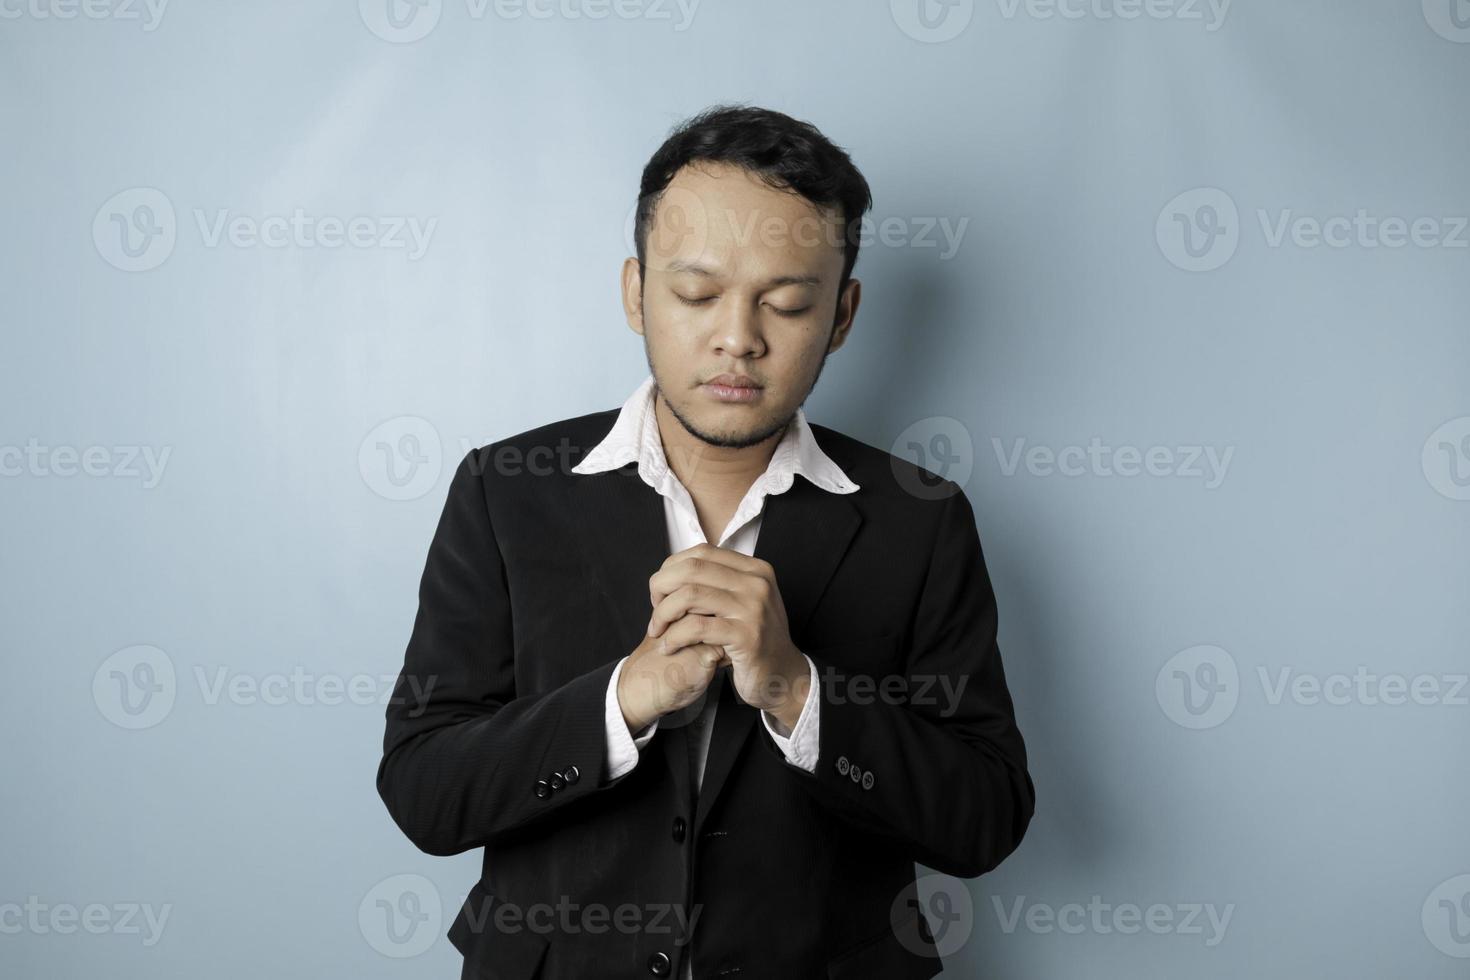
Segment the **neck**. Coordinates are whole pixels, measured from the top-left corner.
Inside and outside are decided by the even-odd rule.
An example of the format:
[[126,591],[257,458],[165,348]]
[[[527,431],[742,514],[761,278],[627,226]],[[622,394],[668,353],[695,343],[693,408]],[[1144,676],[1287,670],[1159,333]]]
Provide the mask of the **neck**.
[[760,443],[738,448],[711,445],[688,431],[672,413],[661,394],[655,398],[655,416],[668,464],[682,485],[697,499],[703,494],[715,498],[742,497],[759,476],[766,471],[786,429],[779,430]]

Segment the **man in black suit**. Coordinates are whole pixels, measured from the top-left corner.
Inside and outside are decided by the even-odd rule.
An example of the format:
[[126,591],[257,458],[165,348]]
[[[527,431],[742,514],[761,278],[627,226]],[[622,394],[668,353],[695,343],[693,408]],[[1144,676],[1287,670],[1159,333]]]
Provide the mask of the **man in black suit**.
[[623,264],[626,322],[642,338],[651,374],[622,407],[553,423],[470,451],[456,468],[420,583],[419,607],[388,718],[377,788],[395,822],[422,851],[443,856],[484,847],[483,871],[449,931],[469,978],[910,978],[933,977],[942,966],[913,893],[915,863],[968,879],[994,868],[1019,845],[1034,811],[1034,792],[996,641],[997,611],[969,501],[956,483],[806,419],[801,405],[853,324],[861,286],[851,275],[869,188],[846,154],[809,125],[765,109],[716,106],[676,129],[644,170],[635,234],[638,257]]

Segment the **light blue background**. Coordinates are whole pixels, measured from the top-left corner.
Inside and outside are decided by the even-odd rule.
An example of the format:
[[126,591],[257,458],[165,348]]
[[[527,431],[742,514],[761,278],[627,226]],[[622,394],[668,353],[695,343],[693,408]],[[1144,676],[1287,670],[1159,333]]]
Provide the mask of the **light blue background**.
[[[496,15],[453,0],[423,8],[421,40],[398,44],[377,3],[185,2],[61,20],[38,0],[4,0],[0,31],[3,326],[0,451],[36,446],[37,465],[0,477],[4,533],[0,903],[109,907],[101,935],[20,926],[0,909],[0,974],[17,977],[452,977],[460,960],[442,934],[479,868],[479,855],[421,856],[392,824],[374,789],[386,682],[400,667],[425,554],[453,467],[466,449],[552,420],[617,406],[645,372],[640,340],[624,327],[616,285],[640,170],[672,124],[712,102],[746,100],[811,120],[852,153],[898,233],[860,255],[864,297],[855,331],[806,405],[811,418],[893,451],[951,435],[948,469],[972,500],[999,602],[1003,652],[1038,791],[1038,813],[1020,850],[995,873],[959,887],[971,906],[945,976],[1048,980],[1075,977],[1462,978],[1470,951],[1470,905],[1450,919],[1470,872],[1470,709],[1462,704],[1328,704],[1271,695],[1280,675],[1396,674],[1449,688],[1468,669],[1466,443],[1470,248],[1461,247],[1273,246],[1260,217],[1447,219],[1470,214],[1469,29],[1455,28],[1448,2],[1244,2],[1216,15],[1182,0],[1125,21],[1097,7],[962,3],[928,36],[905,4],[704,0],[687,20],[673,4],[630,6],[602,19]],[[421,257],[403,248],[211,245],[196,216],[262,219],[299,210],[313,218],[435,221]],[[1105,447],[1208,447],[1231,454],[1222,480],[1005,465],[1016,442],[1058,454],[1096,439]],[[1102,904],[1230,909],[1226,932],[1119,932],[1109,914],[1070,932],[1025,918],[1093,899]],[[172,709],[134,730],[113,685],[139,658],[175,669]],[[404,945],[371,923],[401,874],[443,909]],[[112,221],[161,195],[174,214],[131,272]],[[1189,715],[1174,668],[1195,679],[1199,646],[1239,678],[1203,716]],[[358,700],[286,692],[283,705],[212,689],[293,676],[368,689]],[[1208,224],[1220,191],[1238,211],[1197,272],[1168,230]],[[158,941],[117,926],[128,903],[169,911]],[[403,487],[390,480],[378,443],[425,457]],[[160,480],[128,475],[127,452],[169,452]],[[964,225],[958,250],[922,246],[922,224]],[[68,473],[67,449],[92,454],[96,476]]]

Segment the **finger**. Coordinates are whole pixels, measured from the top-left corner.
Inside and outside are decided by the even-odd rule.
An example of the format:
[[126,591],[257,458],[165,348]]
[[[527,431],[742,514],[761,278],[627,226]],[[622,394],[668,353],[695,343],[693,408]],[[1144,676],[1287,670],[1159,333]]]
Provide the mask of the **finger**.
[[717,668],[727,661],[723,647],[707,644],[699,644],[686,649],[698,650],[698,656],[701,664],[705,669]]
[[767,561],[729,548],[708,546],[708,551],[701,553],[698,557],[724,564],[737,571],[767,580],[773,586],[777,584],[774,567]]
[[671,653],[697,643],[706,643],[717,646],[737,645],[743,642],[742,630],[736,621],[722,617],[691,614],[679,619],[669,626],[659,639],[666,644],[665,653]]
[[[658,670],[661,678],[659,688],[677,698],[679,692],[686,695],[707,686],[715,670],[719,668],[723,654],[721,648],[707,644],[694,644],[681,649],[678,654],[662,661],[660,666],[654,669]],[[670,705],[662,699],[662,694],[654,698],[666,710]]]
[[[651,648],[655,654],[666,657],[689,652],[689,648],[694,647],[706,642],[701,638],[697,629],[693,631],[686,629],[681,630],[677,633],[673,633],[667,628],[661,636],[656,638]],[[690,614],[690,618],[715,618],[713,617],[701,617],[697,614]]]
[[750,575],[736,569],[725,563],[707,557],[689,556],[674,564],[667,564],[649,578],[649,588],[652,605],[656,606],[682,586],[689,584],[699,584],[732,591],[742,591],[742,584],[750,581]]
[[714,545],[707,542],[701,542],[671,554],[662,563],[663,568],[689,558],[703,558],[720,561],[737,568],[750,568],[768,563],[733,549]]
[[[699,670],[705,674],[721,666],[726,661],[722,647],[705,643],[696,643],[684,647],[665,660],[667,664],[697,665]],[[708,679],[701,677],[701,682]],[[684,673],[680,677],[688,677]]]
[[720,616],[731,616],[741,611],[737,597],[726,590],[695,583],[688,583],[673,591],[655,606],[647,630],[648,636],[658,636],[668,625],[688,614]]

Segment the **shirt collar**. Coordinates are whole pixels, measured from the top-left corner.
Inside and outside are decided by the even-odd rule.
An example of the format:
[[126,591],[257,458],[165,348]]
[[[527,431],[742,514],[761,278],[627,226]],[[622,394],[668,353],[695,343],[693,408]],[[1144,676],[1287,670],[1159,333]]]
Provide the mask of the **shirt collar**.
[[[667,492],[667,483],[676,480],[667,462],[658,430],[655,412],[655,382],[651,373],[626,400],[608,434],[570,470],[575,473],[586,474],[605,472],[636,461],[642,480],[661,493]],[[860,489],[819,446],[802,410],[799,406],[793,421],[779,441],[766,470],[758,480],[767,494],[779,494],[790,488],[797,473],[821,489],[838,494],[848,494]]]

